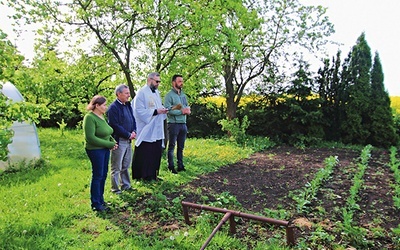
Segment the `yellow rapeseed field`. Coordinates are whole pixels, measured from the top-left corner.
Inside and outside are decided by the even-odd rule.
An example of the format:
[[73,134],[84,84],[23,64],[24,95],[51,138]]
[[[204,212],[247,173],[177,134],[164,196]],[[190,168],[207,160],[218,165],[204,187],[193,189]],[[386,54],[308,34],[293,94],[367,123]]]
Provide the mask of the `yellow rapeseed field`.
[[391,104],[392,109],[394,110],[396,114],[400,114],[400,96],[390,96]]
[[[391,104],[391,106],[393,110],[396,114],[400,114],[400,96],[390,96]],[[211,102],[215,103],[219,106],[223,105],[226,106],[226,100],[224,97],[220,96],[216,97],[210,97],[204,98],[204,102]],[[246,96],[242,98],[239,106],[242,106],[249,102],[255,101],[253,100],[258,97],[255,96]]]

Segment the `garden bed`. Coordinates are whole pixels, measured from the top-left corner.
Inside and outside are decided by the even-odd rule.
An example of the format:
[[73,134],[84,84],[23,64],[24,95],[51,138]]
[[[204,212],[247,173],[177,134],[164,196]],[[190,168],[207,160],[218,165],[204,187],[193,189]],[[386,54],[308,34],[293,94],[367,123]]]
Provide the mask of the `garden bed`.
[[[298,241],[310,236],[311,232],[318,226],[322,227],[324,232],[335,238],[328,245],[343,243],[341,232],[338,228],[336,222],[342,221],[341,210],[345,205],[352,183],[352,179],[357,169],[356,165],[361,152],[347,149],[334,149],[320,148],[298,149],[291,147],[279,147],[260,153],[254,154],[249,158],[228,166],[222,167],[219,171],[202,176],[188,185],[193,190],[199,188],[203,189],[203,194],[218,194],[227,192],[236,197],[245,210],[260,214],[268,214],[267,210],[286,210],[286,214],[290,215],[290,220],[297,222],[303,222],[299,227],[297,234]],[[373,152],[365,174],[364,187],[359,194],[360,200],[357,205],[361,208],[355,212],[353,225],[367,229],[367,240],[373,242],[373,246],[369,245],[368,249],[394,249],[395,246],[390,236],[392,229],[399,226],[399,212],[394,206],[392,196],[393,190],[389,185],[394,182],[393,175],[388,165],[389,161],[389,153],[384,151]],[[308,212],[298,214],[295,202],[290,196],[291,192],[304,188],[308,182],[312,180],[316,172],[324,166],[324,160],[330,156],[337,156],[339,162],[330,178],[320,189],[315,200],[308,205]],[[184,199],[191,202],[201,202],[194,196]],[[323,245],[324,240],[320,239]]]

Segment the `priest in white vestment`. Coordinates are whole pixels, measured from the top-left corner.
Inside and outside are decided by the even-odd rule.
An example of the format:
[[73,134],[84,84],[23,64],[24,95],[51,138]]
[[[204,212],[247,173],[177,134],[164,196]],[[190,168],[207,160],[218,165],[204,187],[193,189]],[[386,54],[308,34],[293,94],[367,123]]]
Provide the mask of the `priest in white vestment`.
[[165,137],[164,132],[164,121],[166,118],[166,114],[168,111],[162,104],[162,100],[158,88],[161,81],[159,73],[153,72],[148,75],[147,84],[138,91],[134,99],[133,104],[134,117],[136,121],[137,131],[132,167],[132,179],[155,180],[155,181],[159,180],[157,176],[160,167],[162,152]]

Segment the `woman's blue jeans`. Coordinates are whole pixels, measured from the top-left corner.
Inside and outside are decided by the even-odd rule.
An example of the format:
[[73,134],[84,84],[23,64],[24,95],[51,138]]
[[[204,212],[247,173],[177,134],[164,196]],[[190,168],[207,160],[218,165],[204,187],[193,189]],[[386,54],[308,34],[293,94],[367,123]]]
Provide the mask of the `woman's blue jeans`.
[[108,166],[110,155],[110,150],[105,148],[106,149],[100,149],[90,150],[86,149],[86,152],[91,162],[92,166],[92,177],[90,190],[91,198],[91,204],[92,208],[101,208],[105,202],[104,201],[104,191],[105,183],[108,171]]

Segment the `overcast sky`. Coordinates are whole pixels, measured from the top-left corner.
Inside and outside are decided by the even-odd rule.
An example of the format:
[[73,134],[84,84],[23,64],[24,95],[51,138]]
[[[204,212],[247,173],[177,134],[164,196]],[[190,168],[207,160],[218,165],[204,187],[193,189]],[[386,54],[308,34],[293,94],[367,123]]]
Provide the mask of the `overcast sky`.
[[[340,48],[344,59],[358,38],[364,31],[373,56],[376,50],[379,53],[385,78],[384,83],[386,88],[391,96],[400,96],[400,68],[398,60],[400,59],[400,14],[398,13],[400,9],[400,0],[300,0],[301,3],[308,5],[320,5],[328,7],[327,13],[331,22],[334,24],[336,33],[330,39],[343,44]],[[6,16],[11,11],[1,6],[0,11],[0,28],[9,35],[9,39],[17,45],[20,52],[28,58],[32,58],[34,33],[30,32],[25,33],[16,43],[15,38]],[[336,54],[338,47],[332,47],[331,57]]]
[[[400,65],[398,61],[400,58],[400,30],[399,26],[400,22],[400,0],[305,0],[300,0],[301,3],[308,5],[321,5],[328,8],[327,13],[331,22],[334,24],[336,33],[330,38],[335,41],[343,43],[340,49],[342,50],[342,59],[347,55],[351,48],[356,42],[361,33],[365,32],[367,42],[371,49],[372,57],[376,51],[379,53],[383,69],[385,87],[388,91],[390,96],[400,96]],[[337,48],[332,48],[331,58],[336,54]]]

